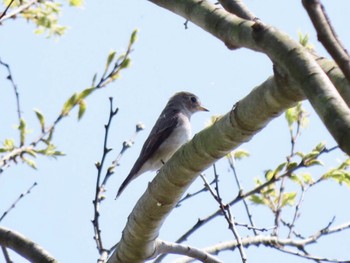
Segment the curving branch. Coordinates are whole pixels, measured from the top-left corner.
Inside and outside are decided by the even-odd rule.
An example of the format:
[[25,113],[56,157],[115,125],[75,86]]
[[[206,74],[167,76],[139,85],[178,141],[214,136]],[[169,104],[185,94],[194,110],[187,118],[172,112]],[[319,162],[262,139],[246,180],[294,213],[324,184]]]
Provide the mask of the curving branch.
[[317,33],[318,39],[323,45],[339,66],[348,80],[350,82],[350,57],[347,51],[339,39],[334,29],[331,24],[329,17],[328,17],[325,9],[320,0],[302,0],[303,5],[307,12],[315,28]]
[[31,262],[54,263],[59,262],[52,256],[43,248],[18,232],[8,229],[4,227],[0,227],[0,245],[3,247],[9,248],[17,253]]

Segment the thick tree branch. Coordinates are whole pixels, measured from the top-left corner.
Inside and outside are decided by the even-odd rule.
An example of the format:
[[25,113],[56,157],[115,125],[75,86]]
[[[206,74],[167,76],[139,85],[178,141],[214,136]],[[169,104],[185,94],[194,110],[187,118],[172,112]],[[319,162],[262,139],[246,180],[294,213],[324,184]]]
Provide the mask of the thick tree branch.
[[317,32],[318,39],[334,59],[341,69],[349,82],[350,80],[350,59],[349,55],[347,51],[342,44],[337,36],[335,31],[331,24],[329,19],[326,13],[325,9],[320,0],[302,0],[303,5],[307,12]]
[[26,237],[15,231],[2,227],[0,227],[0,245],[3,247],[9,248],[17,253],[31,262],[50,263],[54,263],[59,262],[51,256],[48,252],[37,244],[30,240]]
[[327,128],[342,150],[348,154],[350,154],[350,110],[325,74],[307,50],[288,36],[277,29],[266,25],[259,21],[253,22],[242,19],[231,14],[208,1],[196,0],[181,0],[177,1],[155,0],[150,1],[175,13],[189,20],[221,40],[229,47],[245,47],[257,51],[265,53],[269,58],[280,66],[295,81],[311,103]]

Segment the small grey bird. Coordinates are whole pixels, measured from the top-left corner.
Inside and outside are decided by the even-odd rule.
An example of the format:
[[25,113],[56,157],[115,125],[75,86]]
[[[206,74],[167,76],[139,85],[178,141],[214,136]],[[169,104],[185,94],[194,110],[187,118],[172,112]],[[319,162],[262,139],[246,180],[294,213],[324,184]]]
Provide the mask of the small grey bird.
[[190,118],[193,113],[200,111],[208,111],[206,108],[202,107],[200,101],[196,95],[188,92],[178,92],[170,98],[166,106],[160,115],[143,146],[140,154],[129,174],[119,188],[116,198],[118,198],[123,191],[130,182],[137,177],[147,171],[152,171],[160,169],[164,163],[168,161],[173,154],[185,143],[190,139],[191,133],[191,129]]

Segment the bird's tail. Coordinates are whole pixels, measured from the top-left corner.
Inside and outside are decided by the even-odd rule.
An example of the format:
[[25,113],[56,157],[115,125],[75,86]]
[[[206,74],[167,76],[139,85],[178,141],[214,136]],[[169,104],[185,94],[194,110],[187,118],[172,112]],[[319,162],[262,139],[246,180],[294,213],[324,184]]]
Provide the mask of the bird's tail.
[[117,194],[115,198],[115,200],[118,198],[125,189],[128,184],[135,178],[135,175],[132,173],[131,172],[123,182],[118,190]]

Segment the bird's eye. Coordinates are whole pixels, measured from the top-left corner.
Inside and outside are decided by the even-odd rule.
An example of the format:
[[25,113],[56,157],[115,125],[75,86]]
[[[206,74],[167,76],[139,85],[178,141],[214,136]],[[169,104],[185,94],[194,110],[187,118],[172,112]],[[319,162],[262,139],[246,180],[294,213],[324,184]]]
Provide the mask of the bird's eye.
[[198,102],[197,101],[197,98],[195,97],[191,97],[191,101],[194,103]]

